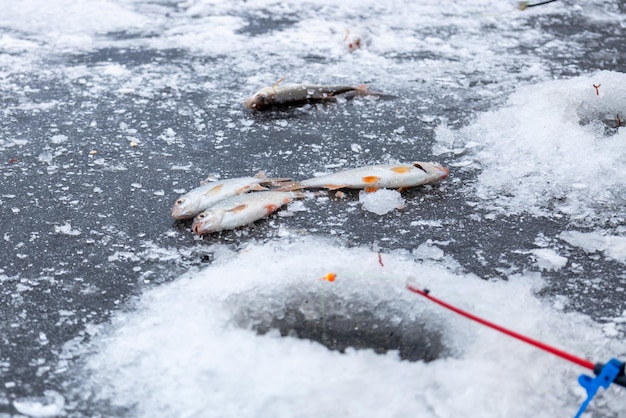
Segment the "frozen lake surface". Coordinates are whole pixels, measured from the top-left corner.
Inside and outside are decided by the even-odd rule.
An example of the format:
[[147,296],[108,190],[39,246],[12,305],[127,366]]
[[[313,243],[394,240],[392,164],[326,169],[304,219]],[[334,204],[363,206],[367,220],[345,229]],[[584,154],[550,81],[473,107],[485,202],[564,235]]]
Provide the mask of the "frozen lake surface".
[[[481,0],[450,4],[434,1],[249,1],[0,0],[0,215],[3,226],[0,257],[0,416],[240,417],[403,416],[545,417],[573,416],[586,394],[575,378],[585,370],[449,313],[404,288],[409,278],[441,298],[494,321],[595,362],[625,357],[626,288],[626,8],[620,0],[552,3],[519,11],[516,2]],[[176,198],[210,175],[220,178],[265,174],[300,179],[357,166],[430,160],[450,168],[450,177],[441,183],[399,192],[384,189],[369,195],[329,193],[298,201],[253,226],[200,238],[193,235],[189,222],[174,222],[169,213]],[[386,94],[258,113],[243,109],[244,98],[284,77],[286,83],[362,85]],[[590,416],[617,417],[625,407],[623,390],[612,387],[591,402]],[[331,271],[338,275],[334,283],[320,279]]]

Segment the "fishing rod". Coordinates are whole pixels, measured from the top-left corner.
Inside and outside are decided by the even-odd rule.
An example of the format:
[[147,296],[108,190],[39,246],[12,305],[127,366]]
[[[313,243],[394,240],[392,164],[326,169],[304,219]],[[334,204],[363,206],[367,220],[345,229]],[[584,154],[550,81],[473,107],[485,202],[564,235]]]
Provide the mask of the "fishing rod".
[[595,363],[521,334],[479,317],[461,309],[431,295],[428,289],[420,289],[407,282],[406,288],[410,291],[420,295],[462,316],[536,347],[585,368],[592,370],[597,377],[593,378],[586,375],[580,375],[578,379],[579,384],[584,387],[587,393],[587,399],[584,401],[575,417],[579,418],[582,414],[597,392],[600,387],[608,388],[612,382],[626,388],[625,364],[615,359],[611,359],[608,363]]

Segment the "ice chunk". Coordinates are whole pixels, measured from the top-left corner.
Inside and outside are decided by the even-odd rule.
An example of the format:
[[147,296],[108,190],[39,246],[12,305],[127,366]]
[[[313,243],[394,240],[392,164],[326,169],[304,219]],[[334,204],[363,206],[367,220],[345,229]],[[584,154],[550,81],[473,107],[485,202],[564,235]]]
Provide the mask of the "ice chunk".
[[33,417],[41,418],[48,417],[54,417],[64,415],[65,398],[61,394],[53,390],[44,390],[44,396],[38,397],[25,397],[16,399],[12,404],[19,413]]
[[62,225],[56,225],[54,226],[55,232],[59,234],[63,234],[72,236],[76,236],[81,234],[81,231],[77,229],[73,229],[70,223],[66,222]]
[[541,248],[529,251],[535,256],[537,265],[541,270],[554,271],[559,270],[567,264],[568,258],[561,256],[551,249],[545,248]]
[[565,231],[558,236],[571,245],[579,247],[586,252],[591,253],[598,251],[603,252],[608,257],[626,264],[626,237],[606,235],[595,232],[585,233],[577,231]]
[[444,251],[438,247],[434,245],[429,241],[423,243],[417,248],[413,252],[413,254],[416,259],[420,259],[424,260],[428,259],[437,260],[442,260],[444,257]]
[[400,209],[405,207],[405,200],[397,190],[381,189],[374,192],[368,193],[361,191],[359,194],[359,201],[362,205],[363,209],[380,215],[383,215],[396,209]]

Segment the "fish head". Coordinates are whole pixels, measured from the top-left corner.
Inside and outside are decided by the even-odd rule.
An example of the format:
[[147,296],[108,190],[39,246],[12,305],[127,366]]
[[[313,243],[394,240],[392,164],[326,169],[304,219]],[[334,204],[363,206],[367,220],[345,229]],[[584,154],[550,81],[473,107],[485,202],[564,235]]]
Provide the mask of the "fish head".
[[412,164],[414,168],[418,169],[426,173],[428,177],[427,183],[434,183],[443,180],[447,178],[449,174],[449,169],[446,168],[437,164],[422,162],[413,162]]
[[178,220],[191,219],[197,214],[196,203],[193,199],[187,196],[182,196],[177,199],[172,208],[171,213],[172,217]]
[[198,235],[202,235],[222,230],[222,221],[225,211],[222,209],[215,209],[213,210],[209,210],[199,213],[194,219],[192,225],[192,230]]
[[260,90],[252,96],[247,98],[244,103],[245,108],[255,110],[262,110],[266,108],[271,106],[275,101],[276,93],[275,87],[266,87]]

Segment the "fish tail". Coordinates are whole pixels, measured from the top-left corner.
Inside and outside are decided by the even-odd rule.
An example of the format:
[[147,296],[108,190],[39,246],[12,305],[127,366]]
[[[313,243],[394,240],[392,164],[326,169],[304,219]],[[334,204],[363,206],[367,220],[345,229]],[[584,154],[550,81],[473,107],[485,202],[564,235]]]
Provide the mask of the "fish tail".
[[367,95],[380,96],[385,96],[385,93],[370,90],[368,84],[360,84],[355,87],[355,91],[356,95],[360,95],[363,96]]
[[280,191],[294,191],[299,190],[305,188],[305,186],[300,182],[289,181],[284,183],[277,189],[275,190]]
[[258,179],[263,180],[263,183],[268,183],[274,186],[281,186],[283,183],[288,182],[292,180],[292,178],[274,178],[266,177],[266,176],[265,172],[261,171],[259,171],[253,176]]
[[279,187],[292,183],[292,178],[266,178],[265,177],[264,182],[271,184],[272,186]]

